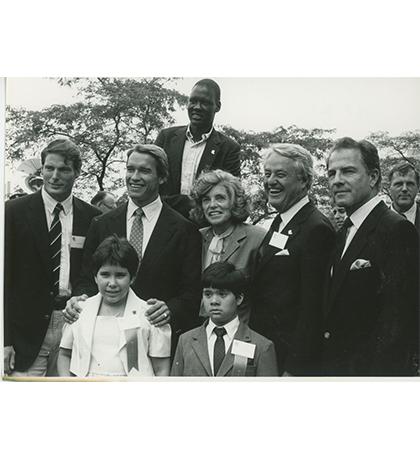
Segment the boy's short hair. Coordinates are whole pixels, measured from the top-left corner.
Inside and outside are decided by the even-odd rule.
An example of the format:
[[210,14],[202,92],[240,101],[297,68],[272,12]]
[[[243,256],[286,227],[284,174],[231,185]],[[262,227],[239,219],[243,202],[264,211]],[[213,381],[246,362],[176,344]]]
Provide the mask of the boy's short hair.
[[102,266],[107,265],[116,266],[120,266],[128,270],[131,278],[133,278],[136,274],[139,263],[139,258],[136,251],[126,238],[119,238],[116,234],[105,239],[98,247],[92,257],[92,266],[94,274],[96,275]]
[[237,297],[244,293],[246,281],[243,272],[237,269],[234,265],[229,262],[215,262],[205,269],[202,275],[201,282],[202,289],[210,288],[219,289],[225,289],[230,291]]

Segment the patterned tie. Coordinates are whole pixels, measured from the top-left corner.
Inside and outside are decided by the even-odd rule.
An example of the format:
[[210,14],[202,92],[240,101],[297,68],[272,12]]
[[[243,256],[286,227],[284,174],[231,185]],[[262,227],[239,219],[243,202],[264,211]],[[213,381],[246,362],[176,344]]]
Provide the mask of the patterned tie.
[[139,257],[139,267],[141,262],[142,256],[143,234],[143,224],[142,219],[143,213],[142,209],[138,208],[134,213],[135,217],[133,223],[130,236],[130,242],[135,249]]
[[216,376],[224,359],[225,355],[225,343],[223,337],[227,332],[224,327],[220,328],[215,327],[213,330],[217,337],[214,348],[214,375]]
[[49,232],[52,263],[53,275],[53,291],[56,296],[59,292],[60,267],[61,251],[61,246],[62,226],[59,217],[60,212],[63,211],[63,207],[61,203],[57,203],[57,204],[53,212],[54,216]]
[[337,248],[334,254],[333,261],[333,275],[335,274],[339,264],[341,260],[341,256],[343,252],[345,246],[347,234],[347,230],[353,225],[351,220],[347,217],[344,222],[342,227],[339,232],[337,244]]

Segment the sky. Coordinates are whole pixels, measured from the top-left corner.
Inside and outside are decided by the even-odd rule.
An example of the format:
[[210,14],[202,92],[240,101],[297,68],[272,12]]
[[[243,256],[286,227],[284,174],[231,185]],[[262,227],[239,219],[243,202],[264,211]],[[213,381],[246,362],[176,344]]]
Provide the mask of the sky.
[[[215,123],[219,125],[229,125],[239,130],[254,131],[271,131],[277,127],[295,125],[302,128],[310,128],[336,129],[335,138],[346,136],[361,139],[376,131],[387,131],[392,135],[397,135],[403,132],[420,128],[420,78],[292,78],[210,77],[218,82],[222,91],[222,109],[216,116]],[[19,106],[36,110],[44,108],[56,103],[71,103],[75,94],[74,90],[61,87],[52,79],[40,78],[7,78],[6,102],[13,106]],[[177,81],[175,88],[188,95],[195,82],[204,77],[187,77]],[[188,120],[186,110],[176,112],[176,124],[186,124]]]

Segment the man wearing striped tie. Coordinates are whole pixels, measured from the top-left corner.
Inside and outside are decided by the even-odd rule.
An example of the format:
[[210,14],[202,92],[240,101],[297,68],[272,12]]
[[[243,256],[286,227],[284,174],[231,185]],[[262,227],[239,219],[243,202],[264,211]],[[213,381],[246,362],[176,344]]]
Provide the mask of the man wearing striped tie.
[[5,223],[4,342],[4,373],[12,377],[33,377],[56,376],[56,360],[63,322],[62,310],[71,294],[72,287],[79,273],[85,236],[93,218],[101,213],[98,209],[72,195],[74,183],[81,171],[81,158],[79,148],[70,140],[63,138],[51,141],[44,149],[41,154],[43,186],[39,192],[5,203]]

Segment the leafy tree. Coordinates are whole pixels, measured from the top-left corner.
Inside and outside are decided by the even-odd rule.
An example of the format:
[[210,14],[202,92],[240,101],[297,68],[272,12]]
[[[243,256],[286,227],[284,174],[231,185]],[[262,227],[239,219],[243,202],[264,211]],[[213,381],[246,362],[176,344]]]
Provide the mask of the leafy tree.
[[173,114],[177,108],[186,106],[187,96],[167,87],[167,83],[175,79],[155,77],[135,79],[125,78],[62,78],[56,80],[58,84],[76,88],[79,101],[69,105],[54,105],[40,111],[34,111],[7,106],[6,117],[6,155],[7,163],[12,166],[21,161],[32,156],[39,156],[39,146],[56,136],[64,136],[73,140],[82,149],[83,165],[81,177],[78,182],[78,189],[114,190],[122,186],[121,169],[124,160],[121,153],[135,143],[150,143],[161,129],[174,123]]

